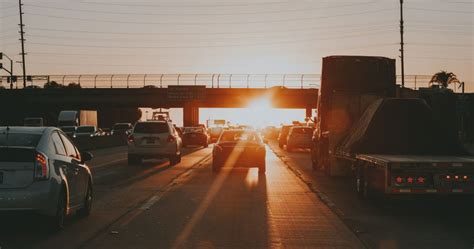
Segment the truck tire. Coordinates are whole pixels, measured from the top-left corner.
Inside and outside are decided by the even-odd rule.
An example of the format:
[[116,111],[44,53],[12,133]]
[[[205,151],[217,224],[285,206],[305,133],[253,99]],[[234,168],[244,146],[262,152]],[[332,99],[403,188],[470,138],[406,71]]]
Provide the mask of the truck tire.
[[133,165],[142,163],[141,162],[141,158],[138,157],[133,155],[128,155],[128,165]]
[[370,187],[369,187],[366,175],[366,171],[365,167],[361,166],[360,165],[357,169],[355,186],[357,194],[360,199],[370,199],[371,196],[370,191]]

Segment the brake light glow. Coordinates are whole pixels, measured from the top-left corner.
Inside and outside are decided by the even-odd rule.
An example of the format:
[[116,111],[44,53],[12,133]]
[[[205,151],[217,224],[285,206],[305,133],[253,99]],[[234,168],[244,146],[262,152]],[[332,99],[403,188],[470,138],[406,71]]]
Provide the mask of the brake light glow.
[[48,161],[46,157],[46,156],[41,153],[37,153],[35,160],[35,171],[34,175],[35,179],[39,179],[41,180],[43,179],[47,179],[48,175]]
[[134,142],[134,136],[133,135],[129,135],[128,137],[128,141],[131,143]]

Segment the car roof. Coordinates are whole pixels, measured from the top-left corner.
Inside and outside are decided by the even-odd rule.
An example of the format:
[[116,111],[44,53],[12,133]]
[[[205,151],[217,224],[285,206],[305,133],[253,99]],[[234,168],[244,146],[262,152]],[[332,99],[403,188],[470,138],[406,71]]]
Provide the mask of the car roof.
[[54,127],[37,127],[17,126],[1,126],[0,128],[0,132],[6,132],[7,130],[7,128],[10,133],[14,133],[33,134],[42,134],[46,131],[58,129]]

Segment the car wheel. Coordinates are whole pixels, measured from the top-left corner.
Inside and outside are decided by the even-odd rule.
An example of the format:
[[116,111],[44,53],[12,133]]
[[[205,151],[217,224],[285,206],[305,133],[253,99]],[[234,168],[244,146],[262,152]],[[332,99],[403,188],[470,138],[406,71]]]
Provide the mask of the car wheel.
[[221,169],[220,165],[217,165],[219,164],[213,162],[212,165],[212,170],[214,173],[218,173],[220,170]]
[[171,167],[172,166],[173,166],[179,163],[179,159],[180,155],[174,155],[175,156],[171,156],[169,159]]
[[88,183],[86,196],[85,197],[84,204],[83,204],[84,206],[79,210],[78,211],[79,216],[85,217],[89,215],[92,209],[92,205],[93,195],[92,188],[90,180]]
[[64,228],[64,225],[67,214],[67,200],[65,190],[62,190],[60,194],[58,199],[56,215],[54,216],[50,222],[50,226],[52,230],[56,231],[60,230]]
[[258,172],[260,175],[264,175],[266,172],[266,165],[264,162],[263,164],[259,166],[259,168]]
[[133,155],[128,155],[128,165],[140,164],[141,162],[141,158],[138,157]]

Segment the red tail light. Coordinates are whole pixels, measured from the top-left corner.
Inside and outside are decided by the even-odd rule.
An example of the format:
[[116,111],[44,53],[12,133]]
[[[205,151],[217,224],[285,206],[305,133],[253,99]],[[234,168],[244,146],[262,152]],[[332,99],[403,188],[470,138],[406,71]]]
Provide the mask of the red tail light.
[[174,136],[170,135],[169,135],[167,139],[167,142],[170,143],[175,141],[176,139]]
[[128,142],[132,143],[133,141],[134,143],[134,137],[131,133],[128,137]]
[[48,178],[48,160],[45,155],[44,155],[41,153],[37,153],[35,160],[35,173],[34,178],[39,180],[43,180]]
[[420,176],[420,177],[417,178],[417,183],[422,184],[424,184],[426,179],[425,178]]
[[412,183],[414,183],[414,178],[412,177],[408,177],[407,180],[407,182],[411,184]]

